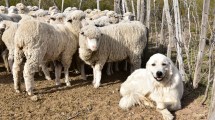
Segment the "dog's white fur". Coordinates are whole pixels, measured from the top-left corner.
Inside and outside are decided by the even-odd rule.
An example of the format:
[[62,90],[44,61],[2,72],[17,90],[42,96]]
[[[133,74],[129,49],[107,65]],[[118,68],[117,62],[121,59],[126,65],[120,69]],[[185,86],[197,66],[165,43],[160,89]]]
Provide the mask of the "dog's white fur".
[[[151,56],[146,65],[146,69],[139,69],[133,72],[121,86],[120,91],[120,93],[122,97],[119,103],[119,106],[123,109],[127,109],[136,104],[140,104],[142,102],[146,105],[152,106],[153,104],[149,101],[151,100],[156,103],[156,107],[158,111],[162,114],[164,119],[166,120],[170,120],[174,118],[172,114],[168,111],[174,111],[180,109],[181,109],[181,101],[180,101],[182,97],[184,88],[183,89],[183,84],[180,73],[171,60],[167,57],[161,54],[158,53]],[[159,74],[158,71],[163,73]]]

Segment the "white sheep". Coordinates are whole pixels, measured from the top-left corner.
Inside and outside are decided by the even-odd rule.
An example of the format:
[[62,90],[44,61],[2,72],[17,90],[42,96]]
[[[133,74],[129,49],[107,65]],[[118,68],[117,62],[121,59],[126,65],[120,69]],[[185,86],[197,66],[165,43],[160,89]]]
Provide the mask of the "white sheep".
[[[3,31],[1,35],[0,34],[0,38],[7,48],[6,52],[1,53],[5,56],[7,56],[7,57],[6,61],[7,59],[6,65],[9,64],[11,70],[12,70],[12,67],[14,59],[14,51],[15,47],[14,44],[14,40],[15,34],[18,28],[19,24],[11,21],[3,21],[1,22],[0,23],[0,27],[1,31]],[[45,63],[41,64],[42,69],[45,75],[45,77],[47,80],[51,80],[51,78],[48,70],[46,66],[45,67]],[[9,68],[9,67],[7,68],[8,70]]]
[[17,10],[18,8],[18,13],[21,14],[25,14],[29,13],[29,9],[22,3],[17,3],[16,6]]
[[4,6],[1,5],[0,8],[0,13],[5,14],[7,14],[8,13],[8,9]]
[[10,6],[9,10],[8,8],[8,13],[11,13],[18,14],[18,9],[14,6]]
[[51,6],[53,7],[49,7],[49,14],[52,15],[53,15],[60,12],[60,11],[57,6]]
[[60,24],[64,23],[64,21],[66,17],[63,13],[56,13],[58,14],[51,15],[50,18],[50,24]]
[[79,40],[79,44],[80,46],[79,51],[79,55],[82,60],[93,68],[93,73],[94,77],[93,82],[94,87],[97,88],[100,86],[101,75],[101,71],[105,63],[108,62],[120,61],[126,59],[128,59],[131,65],[131,71],[133,71],[141,67],[141,56],[146,45],[147,41],[147,31],[146,27],[140,22],[136,21],[135,22],[125,23],[114,24],[112,25],[101,27],[97,27],[89,25],[90,26],[83,27],[80,33]]
[[78,47],[78,39],[80,30],[82,26],[81,21],[85,19],[85,15],[83,11],[78,10],[69,15],[68,15],[64,24],[55,24],[53,25],[37,21],[31,20],[27,21],[20,25],[15,35],[15,43],[14,60],[13,71],[14,87],[16,92],[20,92],[20,77],[19,73],[21,72],[20,65],[24,56],[26,57],[26,61],[24,67],[23,75],[24,77],[26,90],[29,95],[33,95],[34,79],[34,72],[38,71],[38,67],[42,62],[51,61],[57,61],[55,66],[57,66],[55,72],[58,76],[56,80],[58,86],[60,84],[61,64],[62,64],[64,68],[66,86],[70,86],[71,85],[69,81],[69,72],[68,70],[70,66],[73,55],[76,51]]

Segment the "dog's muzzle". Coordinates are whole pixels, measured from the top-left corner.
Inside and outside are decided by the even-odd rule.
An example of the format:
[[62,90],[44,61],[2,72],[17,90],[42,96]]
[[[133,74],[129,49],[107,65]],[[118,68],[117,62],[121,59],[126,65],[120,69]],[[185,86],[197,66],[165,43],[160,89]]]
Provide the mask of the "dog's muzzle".
[[[156,72],[156,76],[157,77],[153,76],[155,78],[153,79],[157,79],[155,80],[159,82],[162,81],[165,76],[163,73],[164,72],[158,71]],[[153,75],[153,73],[151,74]]]

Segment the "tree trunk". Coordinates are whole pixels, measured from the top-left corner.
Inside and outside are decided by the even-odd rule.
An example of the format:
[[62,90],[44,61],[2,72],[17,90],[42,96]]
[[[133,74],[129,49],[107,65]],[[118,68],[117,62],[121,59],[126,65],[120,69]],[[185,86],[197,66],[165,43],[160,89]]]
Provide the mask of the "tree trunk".
[[84,0],[80,0],[79,6],[79,10],[81,10],[82,2]]
[[114,11],[119,14],[121,14],[121,0],[114,0]]
[[151,0],[147,0],[147,8],[146,6],[147,10],[146,21],[146,25],[148,28],[149,30],[150,26],[150,11],[151,7],[150,6]]
[[139,18],[140,16],[139,21],[141,21],[142,23],[146,23],[145,22],[146,8],[145,10],[146,6],[146,4],[147,4],[145,0],[141,0],[141,4],[140,9],[141,13],[140,11],[139,15],[140,13]]
[[[213,85],[212,90],[211,103],[209,104],[211,104],[209,109],[208,120],[214,120],[215,118],[215,68],[214,70],[214,74]],[[213,27],[213,31],[211,43],[212,43],[211,45],[211,49],[210,52],[213,56],[213,54],[212,54],[214,50],[215,40],[215,9],[214,12],[214,16]],[[212,64],[214,61],[211,61]],[[209,81],[208,81],[209,83],[211,82]],[[212,56],[211,59],[213,58]]]
[[100,3],[99,5],[100,0],[97,0],[97,9],[100,10]]
[[175,31],[176,37],[177,43],[176,41],[177,53],[177,58],[179,65],[179,71],[181,74],[183,82],[184,81],[186,80],[185,75],[186,75],[185,72],[184,68],[184,64],[182,56],[183,53],[182,52],[181,44],[183,43],[181,31],[180,15],[179,10],[178,0],[173,0],[174,11],[175,25]]
[[39,6],[38,4],[40,10],[41,8],[41,0],[39,0]]
[[122,14],[126,13],[125,2],[125,0],[122,0]]
[[128,3],[127,5],[127,0],[124,0],[124,4],[125,6],[126,12],[129,12]]
[[61,13],[63,13],[64,7],[64,0],[62,0]]
[[135,21],[137,17],[136,16],[134,4],[134,2],[135,1],[131,0],[132,8],[133,15],[135,16]]
[[204,52],[206,38],[207,28],[208,14],[209,12],[210,0],[204,0],[203,10],[202,14],[202,18],[201,31],[200,36],[199,49],[197,59],[196,66],[195,70],[193,83],[193,87],[196,88],[198,87],[198,84],[200,80],[199,78],[201,77],[199,76],[200,74],[202,62],[202,60]]
[[137,0],[137,19],[139,22],[140,18],[141,6],[141,0]]
[[56,2],[57,1],[53,0],[54,6],[57,6]]
[[155,24],[154,22],[155,35],[156,43],[156,45],[157,47],[159,42],[158,37],[157,25],[157,21],[156,17],[157,19],[156,15],[157,11],[155,2],[157,1],[155,0],[154,1],[153,3],[155,4],[153,4],[154,8],[154,18]]
[[162,17],[161,27],[160,36],[160,43],[159,44],[163,46],[164,44],[164,31],[163,33],[164,28],[165,14],[165,8],[163,8]]
[[[211,101],[209,110],[208,119],[209,120],[214,120],[215,116],[214,112],[215,114],[215,76],[213,80],[212,92]],[[214,69],[214,71],[215,71],[215,70]],[[215,72],[214,73],[215,75]]]
[[172,25],[172,19],[170,15],[169,9],[169,5],[168,0],[164,0],[164,8],[167,22],[169,34],[169,41],[167,51],[167,57],[171,58],[171,49],[173,45],[174,35]]
[[10,8],[8,7],[10,7],[9,0],[5,0],[6,7]]

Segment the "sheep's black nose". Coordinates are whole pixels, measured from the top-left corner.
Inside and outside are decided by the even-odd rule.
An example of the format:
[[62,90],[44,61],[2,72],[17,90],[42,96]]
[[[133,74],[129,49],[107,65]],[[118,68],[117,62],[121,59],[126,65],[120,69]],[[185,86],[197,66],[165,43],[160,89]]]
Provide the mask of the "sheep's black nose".
[[156,73],[157,77],[160,77],[164,74],[160,71],[157,71]]

